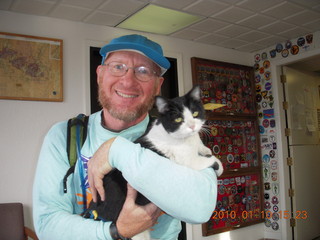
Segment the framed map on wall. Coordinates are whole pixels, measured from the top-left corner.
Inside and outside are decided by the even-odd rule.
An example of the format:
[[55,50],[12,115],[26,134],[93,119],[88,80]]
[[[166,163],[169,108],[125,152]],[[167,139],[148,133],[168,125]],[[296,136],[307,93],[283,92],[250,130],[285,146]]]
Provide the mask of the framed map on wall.
[[63,101],[63,76],[62,72],[63,60],[63,41],[59,39],[32,36],[1,32],[0,33],[0,99],[30,100],[39,101]]

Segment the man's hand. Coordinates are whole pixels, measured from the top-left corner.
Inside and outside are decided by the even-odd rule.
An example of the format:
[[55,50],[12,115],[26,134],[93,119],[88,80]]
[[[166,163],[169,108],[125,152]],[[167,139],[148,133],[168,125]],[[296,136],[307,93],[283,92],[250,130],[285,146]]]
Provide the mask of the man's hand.
[[105,193],[103,185],[103,180],[104,176],[112,170],[112,168],[109,163],[108,157],[109,153],[109,150],[115,138],[111,138],[111,139],[103,143],[98,149],[93,156],[88,162],[88,179],[90,188],[92,195],[93,201],[97,203],[97,191],[100,196],[102,201],[106,200],[105,199]]
[[150,203],[144,206],[136,205],[135,201],[137,195],[137,191],[128,184],[128,190],[126,200],[116,223],[117,228],[120,235],[127,238],[130,238],[148,229],[153,226],[156,222],[161,212],[161,211],[157,206],[152,203]]

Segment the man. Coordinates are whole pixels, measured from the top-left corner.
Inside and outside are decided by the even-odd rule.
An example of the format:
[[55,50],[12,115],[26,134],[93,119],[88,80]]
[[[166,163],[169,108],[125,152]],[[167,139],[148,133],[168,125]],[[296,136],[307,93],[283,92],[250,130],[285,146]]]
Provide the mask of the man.
[[[64,195],[62,187],[62,180],[69,167],[66,151],[66,136],[67,122],[62,122],[54,125],[45,138],[40,155],[34,186],[33,203],[35,228],[40,239],[69,239],[105,239],[109,240],[129,238],[153,226],[151,235],[153,239],[176,240],[181,228],[180,220],[192,223],[202,223],[208,220],[215,207],[217,191],[217,181],[215,173],[212,169],[197,171],[178,165],[132,142],[145,132],[149,120],[148,111],[152,107],[154,96],[159,94],[163,79],[162,75],[169,68],[170,64],[164,56],[160,45],[140,35],[129,35],[114,39],[100,50],[102,57],[102,64],[97,69],[99,92],[99,99],[103,110],[90,116],[86,141],[81,150],[81,158],[77,163],[73,177],[68,180],[68,192]],[[128,182],[128,194],[123,208],[118,219],[115,223],[84,219],[80,215],[83,211],[83,197],[87,196],[88,202],[97,200],[98,193],[104,201],[104,190],[102,186],[102,178],[113,168],[119,169]],[[136,189],[153,202],[145,206],[139,206],[135,204]],[[87,164],[90,188],[86,177],[80,177],[86,174]],[[160,216],[161,210],[167,213]]]

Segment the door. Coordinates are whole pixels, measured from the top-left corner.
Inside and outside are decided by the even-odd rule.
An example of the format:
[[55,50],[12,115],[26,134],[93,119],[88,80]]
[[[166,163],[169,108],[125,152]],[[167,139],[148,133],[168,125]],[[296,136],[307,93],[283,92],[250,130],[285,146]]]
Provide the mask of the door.
[[288,67],[283,67],[283,73],[286,77],[285,83],[283,84],[284,90],[285,101],[288,102],[286,114],[287,118],[287,128],[290,129],[288,133],[288,148],[289,156],[292,160],[293,165],[288,167],[291,187],[293,191],[291,202],[292,220],[293,239],[300,240],[309,240],[314,238],[320,236],[320,177],[320,165],[319,124],[318,114],[320,110],[319,94],[320,76],[310,72],[304,72]]

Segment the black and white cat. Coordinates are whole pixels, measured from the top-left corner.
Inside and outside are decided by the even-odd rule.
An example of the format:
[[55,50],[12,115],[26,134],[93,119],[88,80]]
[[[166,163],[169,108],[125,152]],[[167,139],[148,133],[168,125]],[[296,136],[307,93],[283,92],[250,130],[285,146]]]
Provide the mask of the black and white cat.
[[[172,99],[166,99],[157,95],[155,102],[159,115],[149,126],[145,134],[134,142],[140,143],[142,147],[148,148],[169,159],[177,163],[191,168],[197,170],[201,170],[209,167],[213,168],[218,176],[222,175],[223,169],[220,160],[213,156],[210,149],[204,146],[200,138],[199,133],[205,121],[205,111],[201,102],[200,95],[200,87],[196,86],[183,96]],[[99,220],[110,221],[116,222],[125,200],[127,191],[127,183],[119,170],[115,169],[104,177],[104,187],[107,191],[109,197],[106,197],[106,201],[95,203],[91,202],[89,208],[83,216],[88,218],[92,217]],[[144,205],[151,202],[139,193],[136,200],[136,204]],[[148,231],[134,237],[135,240],[146,240],[150,239]]]

